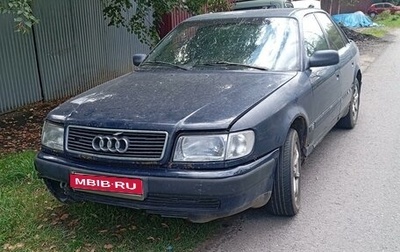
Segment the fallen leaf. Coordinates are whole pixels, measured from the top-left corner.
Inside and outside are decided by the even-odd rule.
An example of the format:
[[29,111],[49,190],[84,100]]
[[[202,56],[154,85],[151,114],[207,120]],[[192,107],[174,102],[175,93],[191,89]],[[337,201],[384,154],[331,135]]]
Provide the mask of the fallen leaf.
[[79,221],[79,219],[75,219],[75,220],[70,221],[68,224],[69,227],[77,225]]
[[113,245],[111,244],[106,244],[105,246],[104,244],[104,249],[108,249],[109,250],[113,248]]
[[60,218],[60,220],[66,220],[69,216],[69,214],[63,214]]

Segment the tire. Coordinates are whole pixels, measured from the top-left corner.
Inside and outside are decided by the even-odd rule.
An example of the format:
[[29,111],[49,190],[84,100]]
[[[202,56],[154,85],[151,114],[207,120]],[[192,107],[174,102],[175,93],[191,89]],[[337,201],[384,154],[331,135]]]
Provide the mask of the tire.
[[368,15],[373,19],[375,18],[377,14],[373,12]]
[[358,119],[360,102],[360,85],[358,79],[355,79],[354,84],[353,92],[351,101],[350,101],[348,113],[342,118],[341,118],[337,124],[339,128],[349,129],[353,129],[356,125]]
[[276,171],[273,189],[271,197],[267,205],[267,210],[274,215],[285,216],[293,216],[298,213],[300,206],[300,175],[302,159],[301,148],[299,136],[296,130],[290,129],[282,150],[282,155],[280,164]]

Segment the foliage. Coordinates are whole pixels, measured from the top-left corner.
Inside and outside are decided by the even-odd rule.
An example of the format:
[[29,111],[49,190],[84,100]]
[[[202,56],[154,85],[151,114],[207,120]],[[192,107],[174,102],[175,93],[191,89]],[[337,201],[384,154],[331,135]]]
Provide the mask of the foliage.
[[[102,0],[104,7],[103,11],[105,18],[109,21],[109,25],[120,27],[121,26],[126,28],[130,32],[136,34],[141,42],[151,45],[156,43],[158,41],[157,26],[164,14],[170,12],[175,7],[179,5],[179,0],[160,1],[142,0],[134,0],[133,2],[129,0]],[[151,15],[152,20],[148,20]]]
[[396,28],[400,27],[400,12],[396,12],[395,14],[391,14],[390,11],[385,11],[376,16],[375,21],[379,24],[383,26]]
[[[104,16],[108,21],[109,25],[120,27],[124,27],[130,32],[136,34],[141,42],[151,46],[158,42],[159,38],[157,30],[162,22],[162,16],[176,9],[183,9],[192,14],[199,14],[207,11],[212,12],[229,10],[231,6],[228,0],[100,0],[103,4],[103,12]],[[27,32],[34,24],[38,23],[38,19],[33,14],[31,6],[33,0],[0,0],[0,13],[4,14],[7,13],[15,16],[14,21],[17,23],[16,30],[22,32]]]
[[400,28],[400,13],[398,14],[392,15],[391,16],[389,12],[386,13],[382,13],[376,16],[374,22],[378,23],[380,25],[378,26],[364,28],[360,31],[364,34],[366,34],[381,38],[385,36],[389,33],[390,29],[395,28],[397,29]]
[[3,14],[11,14],[14,16],[14,20],[16,24],[16,30],[24,33],[28,31],[34,24],[38,23],[38,19],[34,16],[32,11],[31,4],[32,0],[1,0],[0,3],[0,13]]
[[392,16],[390,10],[386,10],[382,12],[377,16],[376,20],[386,20],[390,18]]
[[[109,22],[109,25],[120,26],[127,28],[128,31],[136,34],[141,42],[151,46],[156,44],[158,42],[159,38],[157,29],[162,22],[163,15],[171,12],[175,9],[187,10],[190,13],[195,15],[203,13],[207,11],[212,12],[229,10],[231,6],[228,0],[163,0],[133,0],[133,2],[129,0],[102,0],[104,5],[103,13]],[[148,20],[151,15],[152,20]]]
[[224,0],[188,0],[183,2],[185,2],[184,8],[187,9],[190,13],[194,15],[201,14],[208,12],[216,12],[227,11],[232,9],[232,1]]
[[33,160],[36,153],[32,151],[15,154],[10,154],[0,158],[0,251],[138,251],[192,251],[201,243],[205,241],[222,226],[220,221],[203,224],[190,223],[184,220],[163,218],[156,215],[150,215],[138,210],[88,203],[78,203],[71,205],[64,205],[55,200],[46,189],[42,180],[37,177],[33,164]]

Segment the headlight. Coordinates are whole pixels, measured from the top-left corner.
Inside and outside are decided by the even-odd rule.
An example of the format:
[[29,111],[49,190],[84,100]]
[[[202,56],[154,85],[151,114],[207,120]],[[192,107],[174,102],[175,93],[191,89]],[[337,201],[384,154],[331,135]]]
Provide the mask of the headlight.
[[178,139],[173,160],[176,161],[201,162],[210,161],[220,161],[238,158],[248,155],[252,151],[255,141],[254,132],[249,130],[249,131],[240,132],[228,134],[208,135],[182,136]]
[[49,122],[45,122],[43,127],[42,134],[42,145],[43,145],[49,148],[63,151],[64,137],[64,129],[63,127]]
[[233,159],[242,157],[248,155],[252,151],[254,144],[255,140],[255,136],[253,131],[243,131],[245,132],[240,132],[229,134],[229,136],[226,154],[226,159]]

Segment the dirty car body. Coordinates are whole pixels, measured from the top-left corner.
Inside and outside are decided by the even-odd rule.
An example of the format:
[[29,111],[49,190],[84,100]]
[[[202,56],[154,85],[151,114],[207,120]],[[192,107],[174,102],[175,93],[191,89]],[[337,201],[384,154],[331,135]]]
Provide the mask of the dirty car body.
[[332,21],[324,11],[313,9],[279,9],[230,12],[201,15],[186,20],[164,38],[149,55],[134,55],[134,64],[140,67],[134,72],[98,86],[71,99],[48,114],[43,128],[42,147],[35,160],[35,167],[52,194],[62,202],[90,201],[145,210],[162,216],[184,218],[194,222],[204,222],[238,213],[252,207],[263,207],[277,215],[292,216],[298,212],[300,205],[300,184],[301,164],[334,125],[352,129],[357,121],[361,82],[357,48]]

